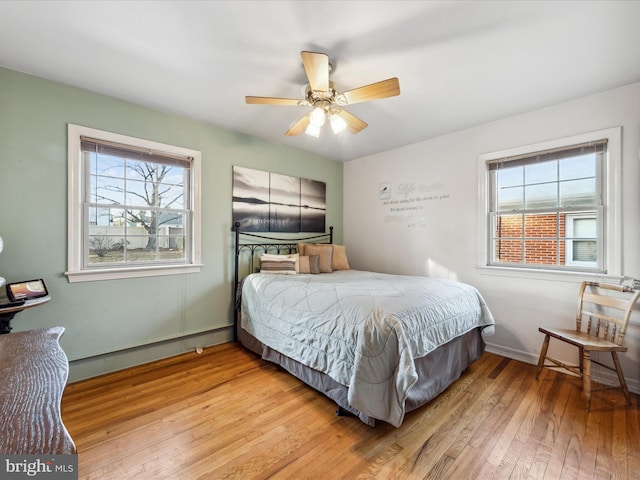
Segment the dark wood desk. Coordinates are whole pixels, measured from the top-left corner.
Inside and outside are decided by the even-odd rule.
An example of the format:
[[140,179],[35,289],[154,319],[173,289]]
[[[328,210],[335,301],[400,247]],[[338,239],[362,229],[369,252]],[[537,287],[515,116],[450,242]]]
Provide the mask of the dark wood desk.
[[68,378],[68,360],[58,341],[64,331],[64,327],[53,327],[0,335],[0,454],[72,454],[76,452],[75,445],[62,422],[60,406],[63,391]]

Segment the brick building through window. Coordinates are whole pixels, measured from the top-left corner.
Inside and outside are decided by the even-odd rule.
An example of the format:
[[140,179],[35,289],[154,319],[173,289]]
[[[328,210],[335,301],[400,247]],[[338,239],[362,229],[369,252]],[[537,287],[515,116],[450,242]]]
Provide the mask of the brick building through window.
[[[531,264],[540,265],[565,265],[565,259],[565,215],[547,214],[533,214],[525,216],[523,221],[523,215],[502,215],[498,217],[496,235],[496,248],[495,257],[498,262]],[[524,241],[522,236],[524,227]]]

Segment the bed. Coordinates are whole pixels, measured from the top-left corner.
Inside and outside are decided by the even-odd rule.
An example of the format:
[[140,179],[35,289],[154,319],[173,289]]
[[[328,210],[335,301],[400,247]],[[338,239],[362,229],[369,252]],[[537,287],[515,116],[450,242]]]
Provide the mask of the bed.
[[[268,361],[273,362],[334,401],[340,413],[351,413],[370,426],[381,420],[397,427],[401,425],[407,412],[417,409],[437,396],[459,377],[485,350],[484,336],[493,334],[494,320],[480,293],[472,286],[451,280],[360,271],[349,268],[345,247],[333,244],[332,228],[327,236],[305,237],[294,241],[241,232],[236,225],[236,287],[234,291],[236,312],[236,338],[242,345]],[[241,263],[249,264],[242,273]]]

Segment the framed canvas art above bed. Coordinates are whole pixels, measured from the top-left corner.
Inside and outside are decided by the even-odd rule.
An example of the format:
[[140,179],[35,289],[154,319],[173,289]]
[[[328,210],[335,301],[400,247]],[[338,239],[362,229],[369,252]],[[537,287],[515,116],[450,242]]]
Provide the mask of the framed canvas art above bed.
[[308,232],[313,233],[325,231],[326,206],[326,183],[318,181],[241,167],[233,166],[233,224],[240,222],[242,232]]

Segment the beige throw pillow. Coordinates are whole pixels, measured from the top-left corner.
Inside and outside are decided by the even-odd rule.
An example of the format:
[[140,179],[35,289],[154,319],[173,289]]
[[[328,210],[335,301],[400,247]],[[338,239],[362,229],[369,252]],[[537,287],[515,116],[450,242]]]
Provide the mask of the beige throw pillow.
[[301,274],[307,274],[311,273],[310,267],[309,256],[300,256],[299,255],[297,265],[298,263],[298,272]]
[[321,273],[332,273],[333,251],[333,245],[329,244],[306,244],[304,247],[304,254],[308,256],[319,255],[319,269]]
[[332,270],[350,270],[350,268],[346,252],[345,246],[341,245],[333,245]]

